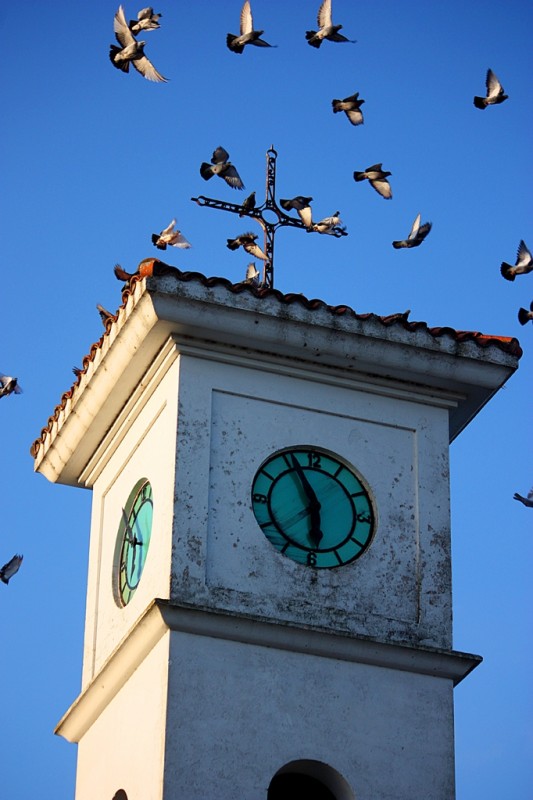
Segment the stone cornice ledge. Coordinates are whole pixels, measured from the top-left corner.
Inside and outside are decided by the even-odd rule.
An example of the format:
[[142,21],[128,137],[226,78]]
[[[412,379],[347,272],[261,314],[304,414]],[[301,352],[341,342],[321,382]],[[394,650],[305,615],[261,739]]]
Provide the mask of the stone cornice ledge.
[[321,630],[271,622],[235,614],[173,604],[168,601],[155,599],[59,722],[54,732],[72,742],[78,742],[126,682],[143,660],[167,631],[176,631],[284,650],[416,673],[453,681],[454,686],[466,677],[482,660],[480,656],[460,652],[383,643],[371,639]]

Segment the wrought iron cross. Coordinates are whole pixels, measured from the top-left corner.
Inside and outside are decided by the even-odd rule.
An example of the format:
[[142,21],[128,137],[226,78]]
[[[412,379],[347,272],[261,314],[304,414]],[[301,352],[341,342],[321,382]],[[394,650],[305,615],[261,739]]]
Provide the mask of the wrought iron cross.
[[[257,220],[264,232],[264,252],[267,256],[264,266],[262,285],[273,288],[274,272],[274,237],[277,229],[284,226],[290,226],[300,228],[312,233],[312,228],[308,228],[300,219],[290,217],[279,208],[275,199],[275,187],[277,151],[272,146],[266,153],[266,194],[264,203],[260,206],[249,209],[241,205],[201,196],[190,198],[200,206],[206,206],[235,213],[242,217],[246,216]],[[346,235],[346,231],[338,226],[330,231],[333,236],[338,237]],[[276,217],[273,222],[263,216],[265,211],[271,212],[271,216]]]

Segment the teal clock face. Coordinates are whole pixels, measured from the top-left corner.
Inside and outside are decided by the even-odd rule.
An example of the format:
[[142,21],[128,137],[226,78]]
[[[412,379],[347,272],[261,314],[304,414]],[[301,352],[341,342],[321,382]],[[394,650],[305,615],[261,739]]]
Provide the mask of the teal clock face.
[[297,446],[276,452],[265,461],[258,470],[252,483],[252,508],[257,521],[264,534],[278,551],[297,562],[315,568],[336,568],[352,562],[363,554],[371,542],[375,526],[375,516],[369,491],[355,471],[344,459],[328,451],[308,446]]
[[151,484],[145,479],[141,479],[135,486],[129,496],[125,506],[122,511],[122,516],[119,526],[117,541],[118,549],[117,580],[117,588],[120,605],[125,606],[130,602],[139,584],[146,560],[151,537],[153,513],[153,497]]

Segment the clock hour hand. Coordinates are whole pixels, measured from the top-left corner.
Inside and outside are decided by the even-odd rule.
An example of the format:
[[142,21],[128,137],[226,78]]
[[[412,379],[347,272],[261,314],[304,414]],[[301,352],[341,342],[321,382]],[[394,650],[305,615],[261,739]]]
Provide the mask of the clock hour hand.
[[292,453],[291,458],[294,469],[297,474],[308,501],[308,506],[310,521],[310,526],[309,537],[312,543],[317,547],[324,536],[320,528],[321,524],[321,518],[320,513],[321,505],[299,462]]

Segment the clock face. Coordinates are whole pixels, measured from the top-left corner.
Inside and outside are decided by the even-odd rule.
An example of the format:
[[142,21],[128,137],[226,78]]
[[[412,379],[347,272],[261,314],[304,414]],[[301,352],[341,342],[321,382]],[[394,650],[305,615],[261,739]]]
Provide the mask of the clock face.
[[283,554],[299,563],[316,568],[335,568],[352,562],[363,554],[371,542],[375,526],[375,516],[369,492],[351,465],[339,456],[324,450],[308,446],[298,446],[278,451],[268,458],[257,471],[252,486],[252,508],[258,524],[273,546]]
[[147,479],[141,479],[135,486],[129,496],[125,506],[122,510],[122,516],[119,526],[117,540],[118,551],[117,578],[117,592],[120,605],[124,606],[128,604],[136,591],[144,568],[151,537],[153,510],[153,498],[151,485]]

